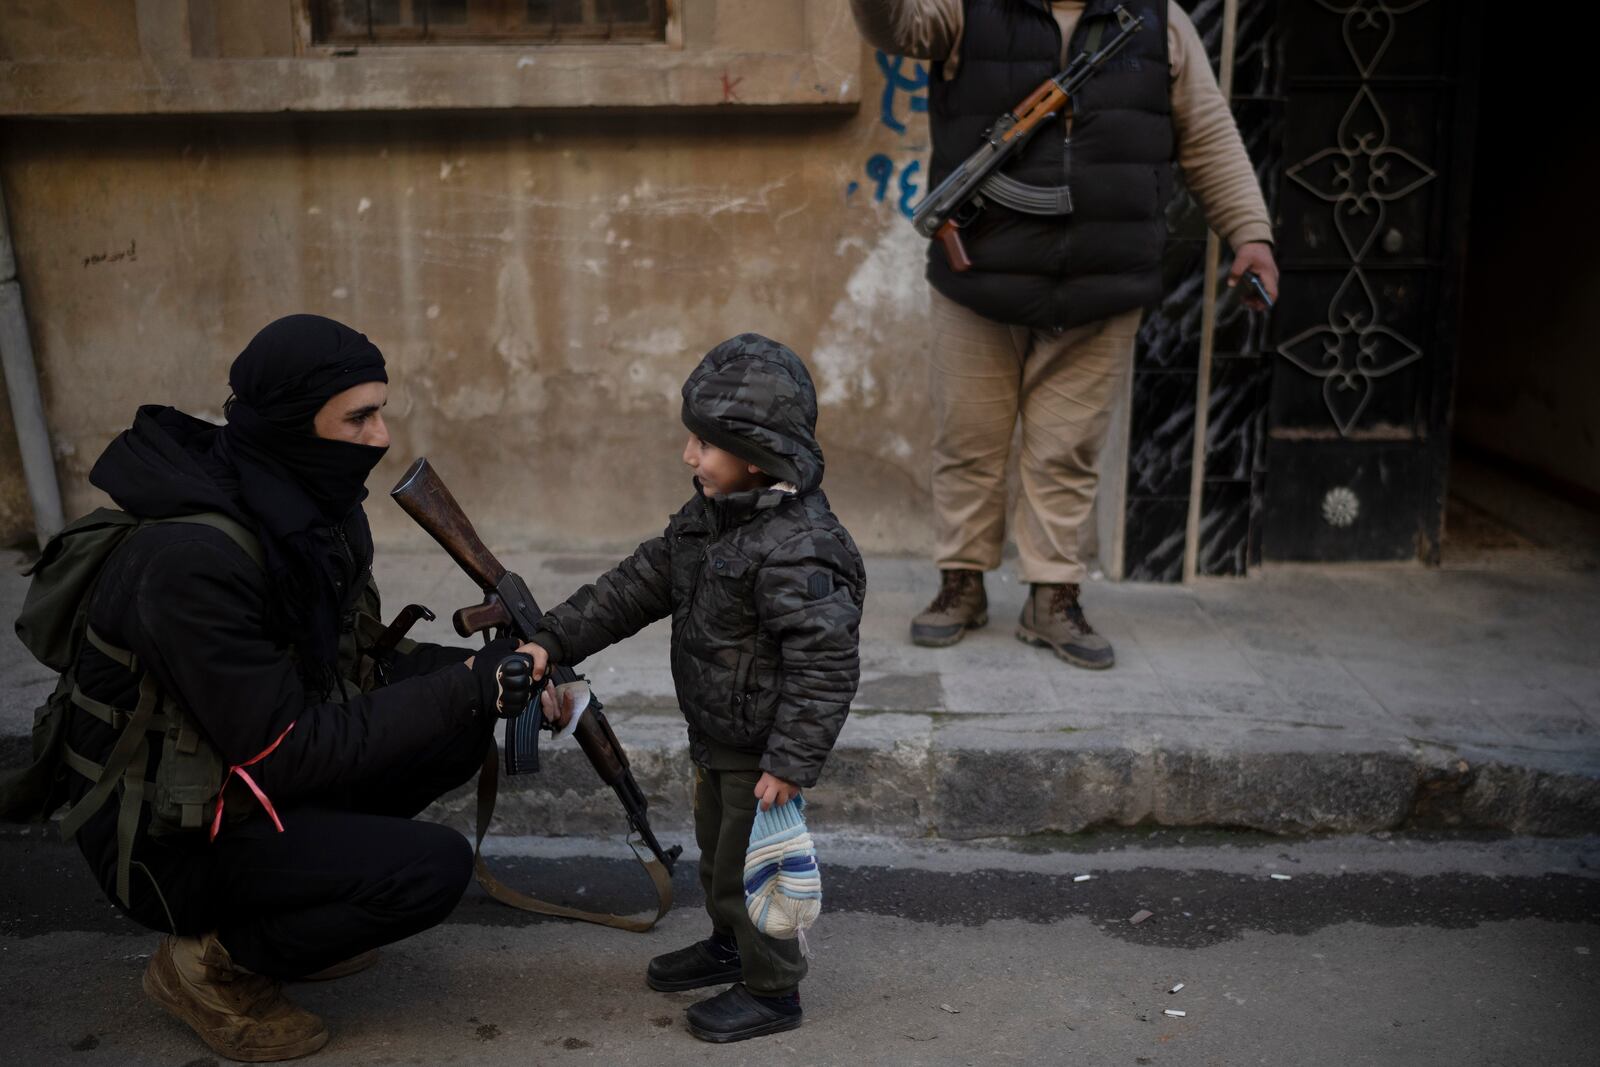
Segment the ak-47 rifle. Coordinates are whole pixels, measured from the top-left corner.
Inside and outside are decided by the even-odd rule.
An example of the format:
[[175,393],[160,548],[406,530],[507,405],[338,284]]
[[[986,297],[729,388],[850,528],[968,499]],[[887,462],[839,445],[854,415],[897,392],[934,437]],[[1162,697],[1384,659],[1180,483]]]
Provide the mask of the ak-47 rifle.
[[[391,492],[393,498],[450,556],[485,593],[484,602],[455,611],[452,624],[462,638],[493,629],[525,642],[533,636],[542,613],[522,577],[507,570],[484,544],[446,486],[424,458],[417,459]],[[548,904],[508,888],[489,872],[480,851],[493,809],[498,777],[498,748],[491,743],[480,778],[477,841],[478,878],[492,897],[519,908],[635,930],[648,930],[672,905],[670,874],[682,847],[661,848],[647,819],[647,799],[633,776],[625,752],[605,716],[599,701],[592,698],[574,727],[574,737],[604,783],[612,788],[623,805],[629,825],[655,859],[638,858],[656,886],[660,907],[655,919],[644,921]],[[507,721],[505,743],[508,774],[537,769],[537,732],[544,720],[534,701],[527,712]],[[557,664],[548,675],[557,686],[579,680],[572,668]]]
[[1035,214],[1066,214],[1071,212],[1070,194],[1065,187],[1046,189],[1022,184],[998,172],[1001,167],[1024,147],[1035,131],[1051,116],[1070,108],[1076,92],[1143,27],[1143,19],[1118,6],[1114,12],[1121,31],[1096,51],[1079,53],[1061,73],[1045,81],[1015,108],[1000,116],[985,134],[982,144],[919,203],[911,222],[922,236],[940,240],[952,271],[965,272],[972,267],[959,232],[974,221],[982,210],[985,197],[1020,211]]

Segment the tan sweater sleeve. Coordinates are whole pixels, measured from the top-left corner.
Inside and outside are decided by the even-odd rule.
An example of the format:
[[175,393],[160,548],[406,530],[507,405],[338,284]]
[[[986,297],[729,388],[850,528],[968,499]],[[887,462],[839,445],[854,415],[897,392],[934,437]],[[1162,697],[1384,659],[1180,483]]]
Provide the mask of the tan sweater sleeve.
[[1187,14],[1175,3],[1169,4],[1169,47],[1172,79],[1171,100],[1179,163],[1186,181],[1211,226],[1235,249],[1246,243],[1272,240],[1271,224],[1265,202],[1232,114],[1212,71],[1203,44]]
[[851,0],[852,13],[863,37],[876,48],[889,54],[930,61],[946,61],[957,53],[963,24],[963,8],[961,0]]

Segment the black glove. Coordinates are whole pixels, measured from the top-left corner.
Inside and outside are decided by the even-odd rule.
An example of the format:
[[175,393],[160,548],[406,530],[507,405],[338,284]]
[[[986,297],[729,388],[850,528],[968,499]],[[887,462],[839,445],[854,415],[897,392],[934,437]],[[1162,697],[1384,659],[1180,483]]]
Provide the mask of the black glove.
[[501,718],[514,718],[526,711],[534,691],[533,660],[529,654],[517,652],[503,658],[498,667],[499,688],[496,711]]
[[487,717],[496,716],[500,693],[499,669],[503,660],[515,652],[518,644],[513,638],[499,638],[473,653],[472,670],[478,685],[478,696],[473,706],[475,711]]

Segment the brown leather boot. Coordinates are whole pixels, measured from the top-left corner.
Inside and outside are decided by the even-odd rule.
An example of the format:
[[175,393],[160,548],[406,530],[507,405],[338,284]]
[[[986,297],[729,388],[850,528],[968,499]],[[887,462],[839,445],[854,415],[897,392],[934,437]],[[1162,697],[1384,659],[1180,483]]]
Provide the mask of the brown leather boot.
[[248,1062],[272,1062],[304,1056],[320,1049],[328,1042],[328,1032],[321,1018],[294,1005],[283,995],[280,981],[253,973],[233,963],[227,951],[213,933],[200,937],[164,937],[144,973],[143,986],[148,996],[191,1027],[213,1051],[232,1060]]
[[322,982],[335,980],[365,971],[375,964],[380,954],[379,949],[373,948],[317,971],[300,976],[296,981],[307,982]]
[[1108,669],[1114,665],[1114,652],[1108,640],[1094,631],[1085,617],[1079,602],[1080,585],[1076,583],[1062,584],[1032,584],[1019,621],[1017,637],[1026,643],[1052,649],[1058,657],[1076,666],[1088,669]]
[[981,571],[965,569],[941,569],[941,588],[927,609],[913,619],[911,625],[911,639],[914,644],[929,647],[946,647],[959,642],[967,630],[985,626],[988,621],[986,595]]

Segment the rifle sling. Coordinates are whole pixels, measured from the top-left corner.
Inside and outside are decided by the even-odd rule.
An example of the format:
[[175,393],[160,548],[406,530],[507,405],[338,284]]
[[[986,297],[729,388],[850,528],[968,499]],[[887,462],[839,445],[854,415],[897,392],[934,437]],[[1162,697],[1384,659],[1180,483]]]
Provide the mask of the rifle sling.
[[658,900],[658,910],[653,917],[646,919],[583,910],[546,902],[505,885],[491,871],[481,849],[493,816],[497,796],[499,773],[499,744],[491,738],[478,782],[475,852],[476,877],[483,889],[493,898],[509,906],[534,913],[588,922],[634,932],[645,932],[653,928],[672,907],[673,897],[670,874],[654,857],[646,859],[630,839],[629,845],[654,886]]

